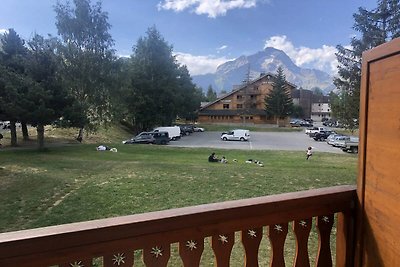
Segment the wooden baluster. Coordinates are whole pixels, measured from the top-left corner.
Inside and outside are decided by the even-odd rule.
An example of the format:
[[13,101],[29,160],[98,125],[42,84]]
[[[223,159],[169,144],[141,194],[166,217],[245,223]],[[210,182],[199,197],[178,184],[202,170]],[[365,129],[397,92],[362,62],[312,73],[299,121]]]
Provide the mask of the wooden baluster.
[[186,267],[196,267],[200,265],[201,256],[203,252],[204,248],[204,239],[202,238],[200,239],[193,239],[182,242],[179,243],[179,253],[183,262],[183,266]]
[[258,253],[260,244],[262,237],[262,231],[263,233],[262,227],[258,228],[245,230],[241,232],[241,238],[245,251],[245,266],[248,267],[257,267],[259,266],[258,261]]
[[104,267],[114,267],[118,266],[127,267],[132,267],[134,263],[134,252],[132,251],[120,251],[110,254],[106,255],[103,257],[104,261]]
[[170,256],[170,244],[169,244],[161,243],[163,244],[158,244],[153,246],[149,248],[145,248],[143,251],[143,260],[144,264],[148,267],[166,267],[168,263]]
[[293,266],[296,267],[309,267],[310,265],[308,249],[308,240],[312,225],[312,219],[310,218],[308,219],[301,220],[295,221],[293,223],[293,227],[292,227],[296,237],[296,252]]
[[270,266],[273,267],[284,267],[285,265],[284,254],[284,245],[285,241],[288,231],[288,223],[279,223],[281,224],[270,225],[269,228],[269,238],[271,243],[272,251],[272,256]]
[[355,218],[354,219],[355,212],[353,211],[342,213],[338,213],[337,221],[336,248],[336,267],[347,267],[354,266],[354,246],[355,228],[354,230]]
[[60,263],[59,267],[92,267],[92,257],[91,259],[77,260],[73,260],[67,263],[61,264]]
[[317,219],[316,226],[318,230],[319,238],[319,245],[317,257],[316,262],[316,266],[319,267],[331,267],[332,265],[332,259],[330,245],[330,237],[331,231],[334,221],[334,214],[330,215],[324,216],[318,216]]
[[212,248],[214,252],[216,265],[218,267],[229,267],[230,265],[230,257],[233,246],[235,242],[234,239],[235,239],[234,232],[230,233],[217,235],[212,236]]

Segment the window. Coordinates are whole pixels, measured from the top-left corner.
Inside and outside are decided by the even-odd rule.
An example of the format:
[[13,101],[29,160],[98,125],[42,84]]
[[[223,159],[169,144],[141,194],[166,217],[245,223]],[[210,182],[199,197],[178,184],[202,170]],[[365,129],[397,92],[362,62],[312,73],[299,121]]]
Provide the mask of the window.
[[237,99],[242,99],[244,97],[241,95],[237,95]]
[[237,109],[242,109],[243,107],[243,105],[241,104],[237,104]]
[[223,104],[223,109],[229,109],[229,104]]

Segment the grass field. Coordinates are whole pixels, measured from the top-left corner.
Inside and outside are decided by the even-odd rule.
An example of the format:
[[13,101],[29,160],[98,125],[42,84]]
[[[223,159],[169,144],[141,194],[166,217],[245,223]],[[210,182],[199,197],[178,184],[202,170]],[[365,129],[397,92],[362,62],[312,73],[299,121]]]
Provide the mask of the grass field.
[[[329,186],[355,183],[357,156],[348,154],[315,153],[310,161],[306,161],[303,152],[224,150],[205,148],[197,149],[150,145],[125,145],[109,143],[121,140],[130,135],[123,131],[102,133],[100,136],[87,138],[84,145],[71,142],[75,132],[70,132],[71,136],[62,142],[62,146],[56,145],[59,138],[56,130],[49,129],[46,134],[50,135],[49,149],[39,152],[33,148],[7,149],[0,150],[0,232],[4,232],[102,218],[222,201],[254,197]],[[242,266],[243,249],[239,243],[234,246],[231,266]],[[205,247],[201,266],[212,266],[213,259],[208,238]],[[229,164],[208,163],[207,159],[210,152],[215,152],[220,158],[223,154],[229,160]],[[268,261],[270,247],[265,237],[261,243],[260,262]],[[294,254],[294,238],[292,234],[288,237],[286,253],[289,265]],[[95,146],[101,142],[119,149],[117,153],[96,151]],[[315,254],[318,237],[314,229],[311,234],[309,251]],[[177,249],[174,244],[170,266],[180,266]],[[245,163],[248,158],[264,161],[264,167]],[[134,266],[143,266],[139,259],[141,255],[137,252]]]

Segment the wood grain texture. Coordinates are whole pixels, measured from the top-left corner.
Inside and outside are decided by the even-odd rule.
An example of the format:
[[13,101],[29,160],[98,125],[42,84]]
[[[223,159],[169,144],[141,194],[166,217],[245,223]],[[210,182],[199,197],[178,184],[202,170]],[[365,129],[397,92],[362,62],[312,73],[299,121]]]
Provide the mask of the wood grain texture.
[[357,226],[356,266],[400,266],[400,243],[399,239],[400,229],[398,225],[400,221],[400,212],[398,205],[400,198],[400,111],[400,39],[397,39],[373,49],[363,54],[362,79],[360,117],[360,152],[358,185],[357,190],[360,207],[358,215],[359,221]]
[[230,258],[232,249],[235,242],[235,234],[236,233],[233,232],[229,233],[224,233],[216,235],[213,235],[212,238],[211,245],[214,252],[215,258],[215,266],[218,267],[229,267],[230,265]]

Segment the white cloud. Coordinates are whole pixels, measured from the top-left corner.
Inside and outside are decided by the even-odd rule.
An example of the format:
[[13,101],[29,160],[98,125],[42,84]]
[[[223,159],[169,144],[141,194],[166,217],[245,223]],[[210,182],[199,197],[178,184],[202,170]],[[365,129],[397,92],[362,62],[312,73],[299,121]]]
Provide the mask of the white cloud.
[[158,9],[173,10],[179,12],[189,9],[193,12],[199,15],[206,15],[211,18],[215,18],[218,16],[224,16],[229,10],[234,9],[251,8],[256,6],[257,2],[265,2],[265,0],[164,0],[158,4]]
[[176,53],[176,58],[179,63],[186,65],[191,75],[198,75],[210,73],[215,73],[216,70],[219,65],[222,64],[231,59],[225,58],[226,57],[221,57],[217,58],[213,56],[197,56],[185,53]]
[[296,48],[291,41],[287,39],[287,36],[283,35],[281,36],[274,36],[268,39],[265,43],[264,48],[268,47],[272,47],[283,51],[299,66],[318,69],[329,73],[333,75],[337,73],[337,67],[338,63],[335,54],[338,50],[332,46],[324,45],[320,48],[310,48],[302,46]]
[[227,45],[223,45],[220,47],[216,49],[219,51],[223,50],[229,47]]

